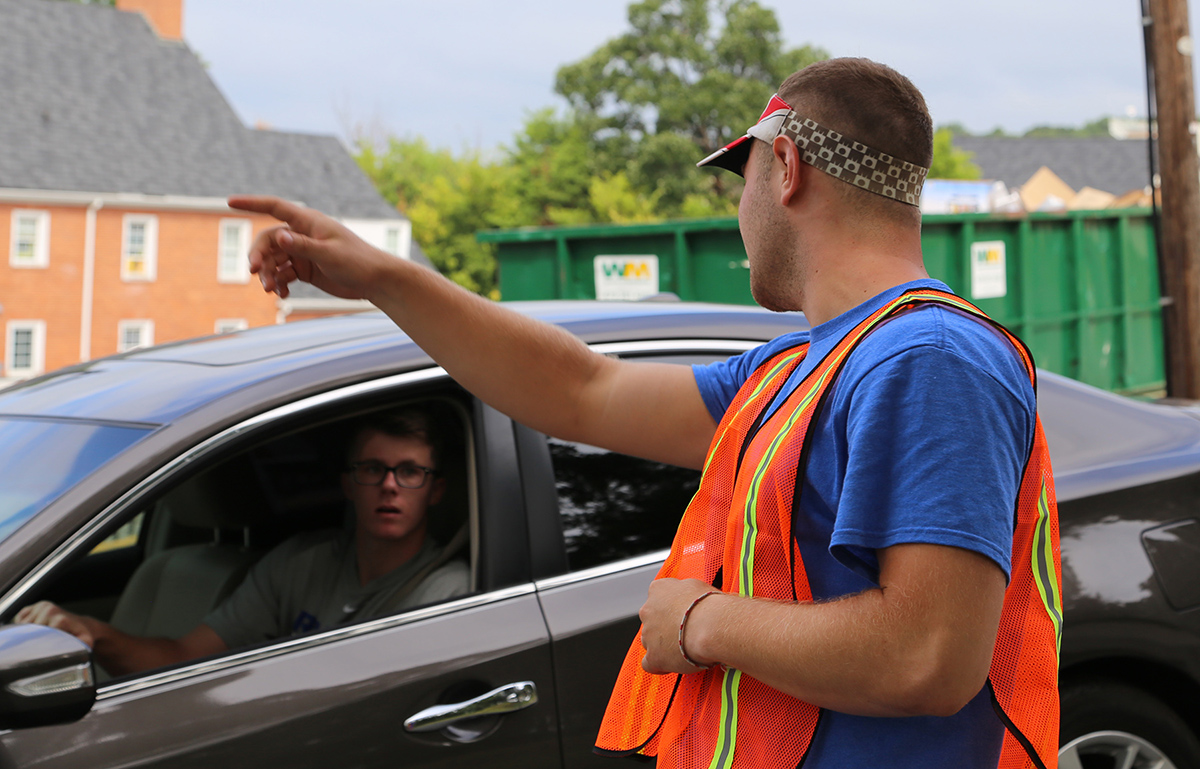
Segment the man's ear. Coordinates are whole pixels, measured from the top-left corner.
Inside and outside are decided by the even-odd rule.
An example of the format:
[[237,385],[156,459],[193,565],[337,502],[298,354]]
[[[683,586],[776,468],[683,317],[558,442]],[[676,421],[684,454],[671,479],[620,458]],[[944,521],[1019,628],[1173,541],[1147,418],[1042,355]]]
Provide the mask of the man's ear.
[[806,175],[805,170],[808,166],[803,163],[797,146],[791,138],[784,136],[777,136],[772,142],[772,150],[775,157],[782,164],[783,176],[779,182],[777,188],[781,205],[787,206],[791,204],[803,190]]
[[347,500],[351,500],[352,496],[353,481],[349,471],[343,471],[340,476],[340,482],[342,493]]

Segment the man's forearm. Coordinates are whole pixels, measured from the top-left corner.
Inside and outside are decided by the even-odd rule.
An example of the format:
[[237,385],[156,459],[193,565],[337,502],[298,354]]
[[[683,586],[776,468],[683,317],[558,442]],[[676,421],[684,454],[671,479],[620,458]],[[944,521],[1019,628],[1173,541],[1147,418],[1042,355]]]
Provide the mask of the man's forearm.
[[134,636],[122,632],[104,622],[89,618],[85,618],[95,639],[94,650],[95,661],[111,675],[116,676],[128,674],[179,663],[189,659],[186,649],[179,640],[158,637],[154,638]]
[[[683,639],[689,656],[700,663],[719,662],[738,669],[772,687],[810,703],[845,713],[874,716],[948,715],[958,711],[982,688],[988,672],[1004,597],[1004,574],[993,562],[971,551],[935,545],[900,545],[881,551],[881,587],[827,602],[797,604],[722,594],[710,596],[696,605],[687,622]],[[647,670],[694,672],[679,652],[677,638],[682,610],[709,587],[696,580],[656,580],[642,614]]]
[[981,687],[987,672],[953,662],[955,655],[935,638],[914,638],[897,631],[883,590],[875,589],[827,603],[791,604],[729,596],[712,596],[688,625],[688,651],[693,656],[720,661],[798,699],[841,712],[871,716],[950,715],[959,710]]

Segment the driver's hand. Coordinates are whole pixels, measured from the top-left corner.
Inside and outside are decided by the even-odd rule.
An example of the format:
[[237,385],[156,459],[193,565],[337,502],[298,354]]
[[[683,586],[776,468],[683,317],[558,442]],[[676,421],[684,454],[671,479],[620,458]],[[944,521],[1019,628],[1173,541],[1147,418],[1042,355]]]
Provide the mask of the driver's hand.
[[94,646],[95,639],[88,626],[80,616],[66,611],[50,601],[41,601],[20,609],[13,620],[15,624],[38,624],[58,629],[76,637],[90,647]]

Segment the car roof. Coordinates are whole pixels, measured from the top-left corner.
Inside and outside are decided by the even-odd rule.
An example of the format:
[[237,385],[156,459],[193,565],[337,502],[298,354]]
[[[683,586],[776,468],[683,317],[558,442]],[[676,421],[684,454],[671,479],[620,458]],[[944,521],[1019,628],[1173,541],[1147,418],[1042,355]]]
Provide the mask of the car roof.
[[1191,410],[1123,397],[1050,372],[1040,371],[1038,394],[1039,413],[1048,438],[1058,500],[1067,500],[1150,483],[1200,471],[1200,418]]
[[[433,365],[429,358],[383,313],[369,312],[308,320],[176,342],[99,359],[76,365],[0,390],[0,416],[27,416],[150,425],[163,425],[242,388],[283,376],[307,376],[311,387],[334,386],[355,380],[380,375],[382,367],[392,373]],[[764,341],[785,332],[808,327],[801,313],[771,313],[760,308],[674,302],[629,302],[555,301],[506,303],[513,310],[563,326],[589,343],[657,339],[706,338]]]
[[[286,379],[291,394],[308,394],[367,379],[432,366],[433,362],[386,316],[378,311],[315,319],[172,343],[91,361],[0,390],[0,417],[67,419],[153,427],[168,424],[253,385]],[[1200,471],[1200,416],[1192,410],[1132,400],[1044,371],[1039,372],[1039,410],[1049,437],[1059,500],[1068,500]],[[761,342],[808,326],[800,313],[775,313],[753,307],[674,302],[547,301],[505,303],[509,307],[532,317],[558,324],[590,343],[667,339],[711,339]]]

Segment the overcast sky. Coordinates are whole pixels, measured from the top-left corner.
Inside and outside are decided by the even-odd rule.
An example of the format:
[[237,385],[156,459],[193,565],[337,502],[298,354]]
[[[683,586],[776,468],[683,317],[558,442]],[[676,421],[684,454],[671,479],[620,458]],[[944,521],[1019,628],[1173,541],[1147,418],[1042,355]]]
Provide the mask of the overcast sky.
[[[346,135],[355,125],[400,136],[424,136],[435,145],[488,150],[511,139],[530,110],[564,104],[552,91],[557,67],[579,59],[627,28],[626,0],[524,0],[520,3],[471,0],[186,0],[185,38],[210,67],[212,76],[248,125],[261,121],[277,129]],[[1139,0],[906,0],[841,0],[835,3],[794,0],[767,3],[776,10],[788,45],[815,44],[838,56],[864,56],[889,64],[910,77],[925,94],[936,123],[958,122],[977,132],[1000,126],[1018,132],[1037,124],[1080,125],[1103,115],[1146,114]],[[1193,21],[1200,0],[1188,0]]]

